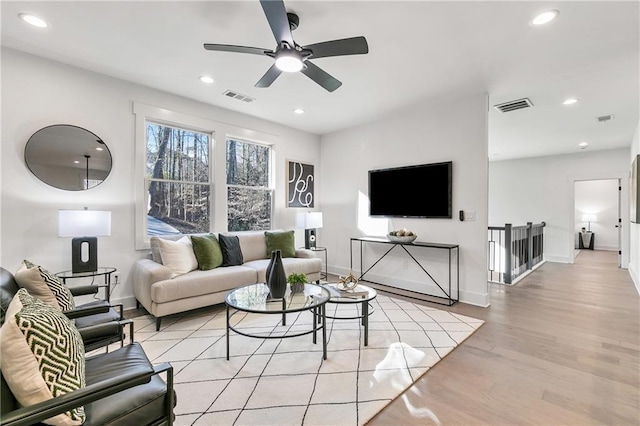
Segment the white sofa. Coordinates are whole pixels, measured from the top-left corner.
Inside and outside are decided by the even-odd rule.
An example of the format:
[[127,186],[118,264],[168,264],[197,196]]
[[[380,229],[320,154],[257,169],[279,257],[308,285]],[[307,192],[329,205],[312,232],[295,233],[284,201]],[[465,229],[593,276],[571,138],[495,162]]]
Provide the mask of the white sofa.
[[[204,271],[198,269],[172,278],[173,271],[162,264],[157,239],[162,238],[176,241],[183,235],[173,236],[151,237],[151,258],[138,260],[133,267],[133,285],[138,307],[142,305],[150,313],[156,317],[156,330],[160,329],[162,317],[198,308],[222,303],[228,291],[237,287],[266,281],[266,268],[270,260],[270,252],[268,255],[265,236],[263,231],[227,233],[222,234],[238,236],[244,262],[241,266],[223,266]],[[303,273],[307,275],[309,282],[319,281],[322,262],[311,250],[297,249],[294,258],[283,258],[283,263],[286,274]]]

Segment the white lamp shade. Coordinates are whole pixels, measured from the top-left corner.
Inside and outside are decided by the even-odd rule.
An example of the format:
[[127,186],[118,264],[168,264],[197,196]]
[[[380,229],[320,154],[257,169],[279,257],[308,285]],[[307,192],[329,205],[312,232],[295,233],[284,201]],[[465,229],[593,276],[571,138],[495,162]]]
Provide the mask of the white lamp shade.
[[306,213],[298,213],[296,217],[296,227],[300,229],[314,229],[323,227],[323,214],[320,212],[308,212]]
[[582,222],[597,222],[597,215],[595,214],[583,214],[582,218]]
[[111,211],[78,210],[59,210],[58,215],[58,237],[75,237],[90,236],[94,237],[103,236],[110,236],[111,232]]

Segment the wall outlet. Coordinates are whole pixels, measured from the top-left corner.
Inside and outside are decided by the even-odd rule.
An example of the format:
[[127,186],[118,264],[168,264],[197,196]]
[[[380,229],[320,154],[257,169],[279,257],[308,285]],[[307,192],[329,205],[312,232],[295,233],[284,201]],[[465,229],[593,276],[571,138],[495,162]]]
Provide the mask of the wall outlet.
[[476,219],[476,212],[474,211],[465,211],[464,216],[465,214],[465,220],[468,221],[475,221]]

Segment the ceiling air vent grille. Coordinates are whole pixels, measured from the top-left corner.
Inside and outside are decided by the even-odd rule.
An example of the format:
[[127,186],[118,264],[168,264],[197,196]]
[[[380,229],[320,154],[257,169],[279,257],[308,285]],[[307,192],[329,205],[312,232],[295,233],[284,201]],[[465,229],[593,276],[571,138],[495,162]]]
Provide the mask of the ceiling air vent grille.
[[605,122],[613,119],[615,115],[611,114],[610,115],[606,115],[597,117],[598,122]]
[[252,98],[248,96],[240,94],[236,92],[229,90],[223,92],[223,96],[224,95],[237,100],[249,103],[255,101],[255,98]]
[[534,106],[533,104],[528,98],[524,98],[495,105],[494,104],[494,108],[500,112],[504,113],[526,108]]

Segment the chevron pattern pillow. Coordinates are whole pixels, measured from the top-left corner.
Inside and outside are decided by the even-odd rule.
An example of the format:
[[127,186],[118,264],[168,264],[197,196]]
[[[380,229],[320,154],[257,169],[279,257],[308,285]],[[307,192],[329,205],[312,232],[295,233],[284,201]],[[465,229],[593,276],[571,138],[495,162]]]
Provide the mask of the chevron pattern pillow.
[[16,281],[21,288],[25,288],[30,294],[40,299],[46,303],[64,312],[75,308],[75,303],[72,295],[70,291],[56,275],[41,267],[25,259],[15,275]]
[[[85,387],[85,362],[83,341],[77,329],[63,313],[38,299],[29,295],[25,289],[20,289],[8,307],[5,322],[0,330],[0,366],[4,377],[13,394],[21,405],[29,406]],[[80,425],[85,421],[84,407],[79,407],[48,419],[43,422],[52,425]]]

